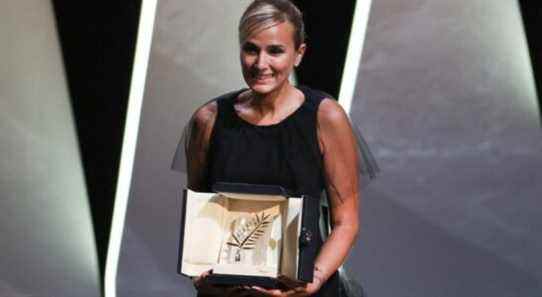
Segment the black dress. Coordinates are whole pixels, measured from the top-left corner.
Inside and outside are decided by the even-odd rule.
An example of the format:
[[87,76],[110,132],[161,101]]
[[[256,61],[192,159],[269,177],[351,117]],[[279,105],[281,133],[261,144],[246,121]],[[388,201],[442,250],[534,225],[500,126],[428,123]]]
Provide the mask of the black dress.
[[[274,185],[279,185],[298,195],[307,195],[319,200],[325,190],[325,182],[322,157],[319,147],[317,132],[317,114],[318,108],[323,99],[330,96],[323,92],[304,86],[297,86],[305,98],[301,106],[286,118],[277,124],[262,126],[252,124],[239,117],[234,109],[235,100],[245,89],[234,91],[213,99],[217,104],[218,110],[211,137],[207,161],[208,167],[205,171],[204,190],[211,191],[212,185],[217,182],[231,182]],[[341,273],[341,277],[335,272],[314,296],[363,296],[361,288],[353,282],[347,281],[347,277]],[[354,125],[353,127],[358,141],[359,173],[369,180],[375,177],[379,169],[367,145]],[[172,169],[185,172],[186,166],[185,152],[187,147],[191,124],[186,127],[174,157]],[[317,243],[322,247],[324,232],[316,236]],[[198,296],[203,297],[208,295],[198,294]],[[321,219],[320,226],[324,225]]]
[[[234,109],[234,101],[243,90],[236,91],[225,95],[217,99],[218,110],[210,142],[206,183],[209,189],[215,182],[232,182],[258,184],[279,185],[298,195],[308,195],[314,199],[319,199],[325,187],[322,159],[319,147],[316,128],[317,112],[320,102],[327,97],[325,93],[319,92],[306,87],[299,87],[305,98],[301,106],[286,118],[277,124],[262,126],[254,125],[239,117]],[[338,296],[338,278],[336,274],[325,283],[316,296]],[[318,235],[317,242],[322,245],[323,241]]]

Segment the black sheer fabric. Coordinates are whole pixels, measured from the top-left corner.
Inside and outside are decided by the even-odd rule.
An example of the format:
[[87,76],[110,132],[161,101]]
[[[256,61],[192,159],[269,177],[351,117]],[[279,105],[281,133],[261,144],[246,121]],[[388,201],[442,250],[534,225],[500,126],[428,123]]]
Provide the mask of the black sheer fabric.
[[[357,149],[358,153],[359,167],[359,173],[364,184],[368,184],[369,181],[377,177],[380,171],[377,163],[367,143],[362,135],[360,128],[352,122],[351,123],[352,128],[357,141],[358,147]],[[171,166],[171,169],[182,173],[187,173],[187,165],[186,152],[188,148],[188,143],[190,136],[193,121],[191,119],[183,128],[181,133],[180,140],[176,149]],[[326,98],[332,98],[332,96],[320,91],[310,89],[309,87],[300,86],[299,89],[310,90],[307,92],[318,94],[319,97]],[[246,89],[241,90],[228,93],[208,101],[204,105],[217,100],[230,97],[236,94],[239,94]]]
[[[286,118],[277,124],[262,126],[251,124],[237,115],[234,108],[234,102],[243,89],[226,94],[214,99],[218,109],[210,140],[205,177],[205,186],[208,190],[216,182],[236,182],[260,184],[280,185],[299,195],[306,195],[322,201],[321,232],[316,240],[322,245],[329,230],[329,221],[327,213],[327,201],[325,194],[326,188],[322,156],[319,145],[317,131],[317,111],[322,100],[331,96],[304,86],[297,87],[306,96],[303,104]],[[362,296],[361,287],[347,277],[341,268],[326,283],[315,296]],[[369,180],[375,178],[379,169],[366,143],[357,128],[353,126],[354,133],[357,139],[358,148],[359,172],[364,185]],[[184,130],[173,160],[172,169],[186,173],[187,167],[186,153],[190,136],[192,123],[188,123]]]

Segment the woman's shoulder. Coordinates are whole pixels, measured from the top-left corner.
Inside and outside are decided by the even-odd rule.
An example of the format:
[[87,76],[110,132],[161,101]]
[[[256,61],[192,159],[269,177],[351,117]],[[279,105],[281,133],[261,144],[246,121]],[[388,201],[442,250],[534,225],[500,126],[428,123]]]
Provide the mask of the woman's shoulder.
[[228,102],[233,102],[239,93],[240,94],[243,89],[240,89],[224,93],[209,100],[199,107],[195,111],[192,118],[194,122],[201,125],[205,124],[213,123],[219,111],[220,106]]
[[326,92],[322,90],[302,85],[298,87],[309,97],[313,104],[317,114],[319,120],[335,122],[344,120],[348,118],[347,114],[337,100],[333,96]]
[[327,97],[322,100],[320,104],[317,113],[317,119],[320,124],[332,127],[336,127],[341,126],[349,122],[348,115],[341,105],[336,100],[331,97]]
[[319,127],[328,127],[331,129],[343,126],[349,122],[348,116],[344,109],[334,97],[325,91],[302,85],[298,86],[309,98],[310,103],[314,109]]
[[214,121],[218,112],[218,105],[216,99],[212,99],[207,102],[198,108],[197,108],[192,117],[192,122],[196,125],[201,127],[211,125]]

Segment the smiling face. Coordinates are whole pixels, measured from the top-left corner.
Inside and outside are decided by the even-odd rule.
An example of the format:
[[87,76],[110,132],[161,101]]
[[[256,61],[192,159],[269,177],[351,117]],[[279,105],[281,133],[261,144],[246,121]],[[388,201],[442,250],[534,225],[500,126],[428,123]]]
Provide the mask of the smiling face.
[[305,44],[301,44],[296,50],[293,36],[294,32],[294,28],[290,22],[282,22],[258,32],[249,37],[241,46],[240,57],[244,80],[253,91],[260,94],[266,94],[279,89],[286,83],[288,83],[288,78],[294,67],[301,61],[305,48]]

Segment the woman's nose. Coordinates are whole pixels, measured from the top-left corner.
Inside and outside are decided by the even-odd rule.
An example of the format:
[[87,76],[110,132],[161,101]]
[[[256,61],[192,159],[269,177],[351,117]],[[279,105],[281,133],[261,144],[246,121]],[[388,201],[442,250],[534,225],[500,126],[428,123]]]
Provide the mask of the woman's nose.
[[260,52],[258,55],[256,60],[254,66],[259,69],[264,69],[266,68],[268,64],[267,62],[267,58],[265,54],[266,53]]

